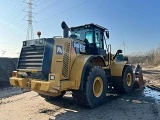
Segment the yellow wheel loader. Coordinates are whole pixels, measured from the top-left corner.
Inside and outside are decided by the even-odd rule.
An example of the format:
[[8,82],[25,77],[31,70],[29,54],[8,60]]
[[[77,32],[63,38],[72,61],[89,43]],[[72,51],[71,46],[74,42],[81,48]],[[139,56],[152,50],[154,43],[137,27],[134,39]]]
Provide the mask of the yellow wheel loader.
[[[93,23],[69,28],[65,22],[62,22],[61,26],[63,30],[63,37],[44,38],[40,38],[41,33],[38,32],[39,39],[23,41],[23,43],[16,71],[13,71],[13,75],[10,79],[10,83],[11,85],[23,88],[28,88],[31,90],[38,92],[41,96],[46,98],[50,97],[58,99],[64,95],[66,91],[72,91],[72,96],[79,104],[93,108],[97,107],[101,105],[105,102],[106,98],[106,93],[110,91],[114,86],[114,90],[118,93],[128,93],[132,91],[135,79],[135,73],[133,71],[131,65],[127,64],[126,59],[128,59],[122,55],[122,50],[117,50],[117,53],[115,55],[111,54],[111,45],[106,45],[106,39],[109,38],[109,31],[103,27]],[[137,72],[136,76],[142,76],[141,72]]]

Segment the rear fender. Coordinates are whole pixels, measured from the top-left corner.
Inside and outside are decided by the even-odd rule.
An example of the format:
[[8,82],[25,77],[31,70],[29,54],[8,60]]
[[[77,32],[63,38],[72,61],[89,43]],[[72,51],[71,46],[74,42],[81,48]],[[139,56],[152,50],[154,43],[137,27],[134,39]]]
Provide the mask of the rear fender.
[[106,65],[104,60],[102,56],[88,55],[81,55],[83,56],[79,56],[75,61],[73,64],[71,71],[70,80],[73,80],[77,82],[75,82],[76,86],[75,84],[76,87],[73,89],[80,90],[78,89],[83,90],[84,79],[86,71],[87,66],[89,65],[93,66],[97,66],[106,67]]

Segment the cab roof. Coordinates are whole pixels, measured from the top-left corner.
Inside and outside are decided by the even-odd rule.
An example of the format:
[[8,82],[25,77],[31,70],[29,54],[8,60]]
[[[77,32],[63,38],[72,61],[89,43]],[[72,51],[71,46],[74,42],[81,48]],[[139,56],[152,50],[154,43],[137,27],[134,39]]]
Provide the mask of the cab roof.
[[74,29],[78,29],[79,27],[79,29],[84,28],[92,28],[90,29],[96,28],[100,29],[102,31],[108,30],[108,29],[96,24],[92,23],[88,24],[82,25],[81,26],[77,26],[69,28],[71,30],[69,31],[74,31]]

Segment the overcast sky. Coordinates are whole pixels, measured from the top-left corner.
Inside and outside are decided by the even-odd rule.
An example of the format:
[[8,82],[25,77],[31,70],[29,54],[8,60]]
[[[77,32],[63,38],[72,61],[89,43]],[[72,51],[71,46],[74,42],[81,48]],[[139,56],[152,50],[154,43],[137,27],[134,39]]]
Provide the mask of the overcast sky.
[[[74,26],[82,25],[88,23],[95,23],[107,28],[110,32],[110,39],[106,41],[108,44],[112,44],[112,50],[114,54],[117,49],[123,49],[123,39],[126,46],[125,50],[125,54],[130,54],[151,51],[149,50],[156,49],[160,44],[160,0],[34,0],[34,14],[33,23],[34,38],[38,38],[36,34],[37,31],[41,31],[42,33],[41,37],[45,37],[50,38],[54,36],[62,35],[61,22],[65,20],[69,27]],[[0,56],[2,56],[2,50],[6,51],[3,57],[17,57],[22,45],[22,40],[23,42],[26,38],[28,22],[24,20],[27,20],[27,3],[23,2],[23,0],[0,0]]]

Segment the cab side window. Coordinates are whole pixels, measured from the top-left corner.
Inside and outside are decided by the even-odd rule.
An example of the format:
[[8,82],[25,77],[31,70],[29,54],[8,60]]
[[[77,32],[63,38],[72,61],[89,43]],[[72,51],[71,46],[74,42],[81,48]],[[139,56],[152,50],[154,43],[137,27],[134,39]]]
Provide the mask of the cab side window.
[[99,32],[95,32],[95,39],[96,47],[98,48],[102,48],[102,41],[100,39],[100,33]]

